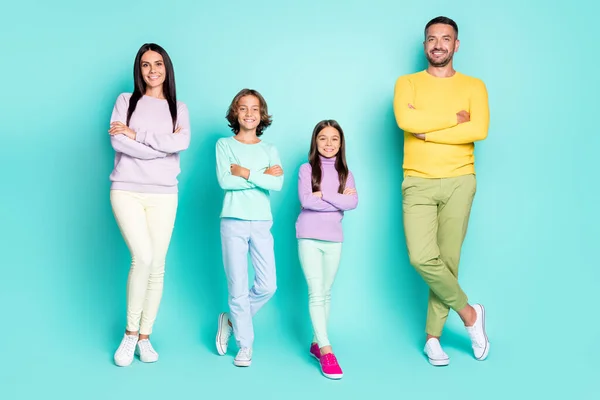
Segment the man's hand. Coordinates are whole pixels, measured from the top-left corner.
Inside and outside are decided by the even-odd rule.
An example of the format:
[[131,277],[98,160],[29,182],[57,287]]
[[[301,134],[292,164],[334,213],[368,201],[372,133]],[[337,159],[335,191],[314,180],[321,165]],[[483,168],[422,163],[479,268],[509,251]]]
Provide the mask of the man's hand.
[[463,110],[462,110],[456,114],[458,123],[459,124],[463,123],[471,121],[470,120],[470,115],[467,111]]

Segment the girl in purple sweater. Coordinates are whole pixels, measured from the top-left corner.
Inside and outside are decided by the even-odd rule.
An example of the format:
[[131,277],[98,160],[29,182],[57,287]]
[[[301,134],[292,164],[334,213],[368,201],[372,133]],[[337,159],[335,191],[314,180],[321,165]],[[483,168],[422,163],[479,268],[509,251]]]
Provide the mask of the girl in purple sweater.
[[313,132],[309,155],[309,162],[300,166],[298,189],[302,210],[296,222],[296,234],[298,245],[300,262],[307,281],[309,293],[309,310],[314,333],[314,337],[309,352],[320,361],[322,373],[329,379],[341,379],[343,374],[327,336],[327,322],[329,311],[331,289],[339,266],[343,240],[342,221],[345,211],[356,209],[358,202],[358,197],[353,176],[346,165],[344,133],[338,123],[333,120],[324,120],[317,124]]
[[176,215],[178,202],[178,177],[180,170],[179,153],[187,149],[190,142],[190,129],[188,109],[184,103],[177,101],[173,68],[170,58],[163,48],[155,44],[145,44],[139,50],[134,63],[134,93],[122,93],[117,99],[112,114],[109,133],[115,153],[114,168],[110,176],[111,183],[110,200],[115,218],[131,254],[131,265],[127,285],[127,325],[120,345],[114,355],[116,366],[127,366],[131,364],[137,349],[141,362],[155,362],[159,358],[149,339],[162,296],[166,254],[169,246]]

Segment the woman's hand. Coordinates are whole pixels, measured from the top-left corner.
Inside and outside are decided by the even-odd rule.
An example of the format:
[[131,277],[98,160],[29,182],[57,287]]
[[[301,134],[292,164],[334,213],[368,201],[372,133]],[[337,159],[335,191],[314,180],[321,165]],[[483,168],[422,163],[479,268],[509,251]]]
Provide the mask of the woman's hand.
[[136,133],[126,125],[121,122],[117,121],[114,122],[110,124],[109,134],[112,136],[120,134],[122,134],[128,137],[134,141],[136,137]]

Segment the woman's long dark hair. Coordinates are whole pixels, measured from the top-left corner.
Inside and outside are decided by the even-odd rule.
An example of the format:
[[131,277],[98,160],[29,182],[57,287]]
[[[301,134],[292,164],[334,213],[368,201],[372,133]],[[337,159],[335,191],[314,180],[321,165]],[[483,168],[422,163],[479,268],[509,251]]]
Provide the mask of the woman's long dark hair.
[[345,141],[343,131],[338,123],[334,120],[323,120],[316,125],[313,131],[309,155],[309,160],[312,170],[312,188],[313,192],[321,191],[320,186],[322,178],[321,160],[320,159],[317,144],[317,138],[319,133],[326,127],[331,127],[337,130],[340,136],[340,147],[336,156],[335,167],[338,173],[339,185],[338,191],[341,195],[345,188],[348,175],[348,169],[345,154]]
[[139,50],[136,56],[134,64],[134,90],[129,102],[129,106],[127,116],[127,126],[129,124],[131,117],[136,108],[138,102],[146,92],[146,83],[143,78],[141,71],[141,61],[143,54],[150,50],[158,53],[162,56],[166,73],[165,80],[163,84],[163,94],[168,103],[173,124],[174,130],[177,119],[177,102],[174,70],[171,59],[165,50],[160,46],[154,43],[145,43]]

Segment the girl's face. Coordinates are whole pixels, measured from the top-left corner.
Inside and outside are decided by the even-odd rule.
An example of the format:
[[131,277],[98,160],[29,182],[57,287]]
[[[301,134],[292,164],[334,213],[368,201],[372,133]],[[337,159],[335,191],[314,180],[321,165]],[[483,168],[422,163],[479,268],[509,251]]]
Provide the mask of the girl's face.
[[260,107],[260,103],[259,99],[255,96],[251,95],[247,95],[240,98],[238,102],[238,107],[237,111],[239,124],[242,131],[251,131],[256,129],[260,123],[261,119]]
[[330,126],[327,126],[320,131],[317,135],[316,141],[317,143],[317,148],[320,155],[327,158],[331,158],[337,155],[339,151],[341,144],[341,138],[338,130]]
[[161,87],[166,79],[166,72],[163,59],[159,53],[149,50],[143,54],[141,61],[141,72],[148,89],[151,88]]

